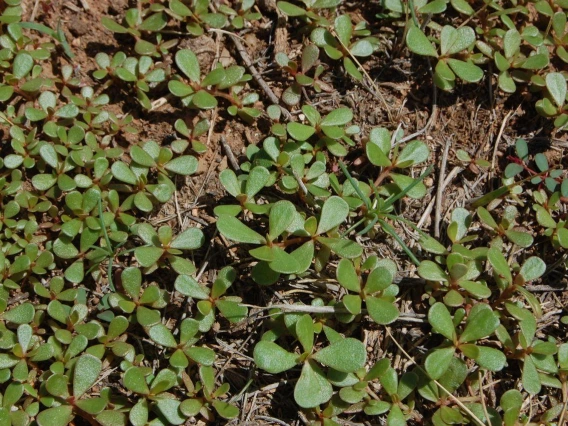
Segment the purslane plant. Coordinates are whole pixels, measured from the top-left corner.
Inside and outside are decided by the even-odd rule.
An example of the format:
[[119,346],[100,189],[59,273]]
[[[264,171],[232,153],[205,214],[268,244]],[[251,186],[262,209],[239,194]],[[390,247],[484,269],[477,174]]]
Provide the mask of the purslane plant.
[[414,53],[435,58],[437,58],[437,62],[434,68],[434,83],[443,90],[452,90],[455,86],[456,76],[465,81],[471,83],[475,83],[481,80],[483,76],[483,71],[469,58],[459,59],[455,58],[464,51],[469,52],[475,41],[475,32],[471,27],[465,26],[458,29],[448,25],[443,27],[440,33],[440,52],[435,48],[420,28],[413,26],[410,27],[407,34],[406,42],[410,50]]
[[290,352],[270,340],[264,340],[256,344],[254,351],[255,363],[262,369],[270,373],[275,374],[288,370],[298,365],[302,366],[301,374],[295,386],[294,395],[295,400],[301,407],[308,408],[316,407],[330,400],[333,393],[333,386],[323,372],[321,365],[346,374],[355,372],[364,366],[366,359],[366,352],[362,343],[356,339],[350,338],[345,338],[328,328],[323,329],[330,344],[320,349],[315,348],[314,322],[310,315],[306,314],[292,319],[291,327],[301,346],[301,355]]
[[[356,258],[362,254],[362,249],[356,242],[340,236],[337,232],[337,227],[343,223],[349,214],[349,208],[346,202],[339,197],[333,195],[323,203],[319,217],[312,216],[306,219],[297,211],[295,206],[289,201],[280,201],[271,205],[268,215],[268,228],[265,236],[247,226],[236,217],[225,214],[220,215],[217,222],[217,227],[220,233],[230,240],[260,247],[249,250],[249,254],[260,261],[253,270],[253,278],[260,284],[271,284],[277,280],[280,274],[299,274],[311,267],[314,260],[316,269],[321,269],[327,262],[331,253],[347,258]],[[291,252],[285,251],[291,247],[295,247]]]
[[[350,314],[339,318],[344,321],[351,321],[362,312],[362,303],[364,302],[370,317],[379,324],[389,324],[396,320],[399,314],[398,308],[393,303],[394,299],[398,292],[398,287],[392,283],[396,272],[396,264],[388,259],[377,260],[374,256],[362,264],[358,260],[355,264],[347,259],[341,259],[336,272],[338,281],[343,288],[358,294],[345,294],[340,302]],[[360,275],[363,270],[370,270],[364,285],[362,285]]]
[[180,98],[184,105],[204,110],[216,108],[218,102],[217,98],[225,99],[231,104],[226,110],[233,116],[237,115],[246,120],[251,120],[260,116],[260,111],[253,107],[260,97],[255,93],[249,93],[244,96],[239,96],[245,85],[252,78],[249,74],[245,74],[245,68],[236,65],[226,68],[220,66],[206,75],[202,80],[201,77],[200,64],[195,54],[191,50],[183,49],[177,52],[175,56],[176,65],[190,82],[185,82],[180,79],[173,79],[169,81],[168,86],[171,93]]
[[[340,0],[277,2],[278,10],[300,24],[307,43],[297,64],[281,53],[276,59],[295,80],[282,98],[299,107],[287,124],[275,104],[257,124],[267,138],[245,147],[247,162],[219,174],[219,182],[234,200],[212,208],[218,224],[188,227],[176,198],[198,169],[198,160],[188,150],[211,162],[209,127],[238,116],[249,123],[263,115],[259,95],[249,91],[250,74],[240,65],[206,67],[189,48],[178,48],[179,30],[198,36],[213,28],[256,30],[267,22],[251,0],[226,5],[204,0],[142,0],[118,22],[105,17],[103,25],[115,33],[132,35],[119,52],[97,54],[93,83],[85,81],[77,64],[55,63],[57,53],[71,59],[80,44],[67,42],[63,20],[53,29],[37,22],[21,24],[23,10],[18,0],[6,0],[0,10],[0,126],[5,137],[0,160],[0,424],[64,426],[72,422],[118,426],[182,424],[200,418],[208,422],[239,417],[238,398],[256,378],[246,384],[219,370],[223,345],[219,332],[258,334],[249,322],[261,320],[248,305],[250,292],[263,298],[268,290],[251,288],[279,283],[272,290],[300,301],[271,309],[260,341],[246,340],[238,355],[268,374],[295,376],[294,397],[312,424],[334,426],[352,416],[382,416],[377,421],[397,426],[430,414],[433,425],[464,424],[475,420],[508,425],[562,421],[567,389],[568,349],[558,328],[541,320],[547,308],[529,287],[547,272],[547,262],[568,246],[568,226],[563,213],[568,191],[568,182],[546,155],[529,153],[528,143],[519,140],[505,170],[504,187],[473,203],[474,208],[453,208],[445,237],[438,242],[405,218],[405,203],[423,199],[429,192],[423,180],[432,168],[419,172],[431,155],[425,142],[399,143],[403,134],[380,128],[368,130],[350,108],[301,104],[301,87],[325,90],[321,71],[340,59],[347,73],[359,80],[363,76],[353,57],[366,58],[376,53],[386,34],[376,35],[377,25],[363,22]],[[403,33],[411,51],[435,58],[434,81],[445,90],[454,87],[457,78],[476,82],[483,64],[494,68],[499,89],[506,92],[525,84],[540,97],[536,109],[560,128],[566,124],[566,80],[558,65],[566,61],[566,4],[539,2],[507,9],[490,2],[475,11],[464,0],[399,2],[388,0],[380,6],[405,17]],[[433,336],[412,349],[419,366],[408,372],[377,350],[367,365],[369,339],[396,321],[408,321],[398,310],[427,310]],[[189,115],[172,122],[179,138],[146,141],[140,128],[155,95],[169,100],[168,88]],[[408,258],[418,266],[420,297],[412,304],[392,281]],[[375,243],[385,232],[394,238],[407,253],[400,260],[379,259]],[[504,388],[493,407],[483,395],[482,377],[489,370]],[[407,245],[394,227],[405,224],[419,234],[419,246]],[[523,401],[545,393],[552,395],[532,418]],[[158,226],[149,215],[170,202],[177,218],[162,217]],[[138,97],[129,115],[115,102],[128,93]],[[458,151],[458,159],[472,168],[489,164]],[[510,373],[519,379],[515,389],[504,378]],[[451,26],[443,12],[453,7]],[[489,231],[480,238],[478,225]],[[230,246],[219,252],[218,241]]]

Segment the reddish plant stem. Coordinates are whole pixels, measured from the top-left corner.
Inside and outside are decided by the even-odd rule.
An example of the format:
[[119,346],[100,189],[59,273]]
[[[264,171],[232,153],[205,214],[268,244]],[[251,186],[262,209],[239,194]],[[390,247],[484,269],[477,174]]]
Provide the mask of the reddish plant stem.
[[311,240],[313,238],[311,237],[296,237],[298,238],[294,238],[286,240],[282,242],[273,244],[275,246],[283,248],[289,247],[289,246],[297,244],[302,244]]
[[514,163],[521,165],[524,169],[526,171],[531,175],[535,175],[538,173],[532,169],[525,164],[524,161],[517,157],[511,156],[509,156],[506,158]]
[[379,186],[382,182],[390,173],[393,167],[394,166],[388,166],[387,168],[386,166],[377,178],[374,183],[375,186]]
[[239,101],[228,94],[217,90],[211,90],[203,89],[215,97],[219,97],[223,98],[227,100],[233,105],[237,106],[238,108],[242,108],[242,104]]

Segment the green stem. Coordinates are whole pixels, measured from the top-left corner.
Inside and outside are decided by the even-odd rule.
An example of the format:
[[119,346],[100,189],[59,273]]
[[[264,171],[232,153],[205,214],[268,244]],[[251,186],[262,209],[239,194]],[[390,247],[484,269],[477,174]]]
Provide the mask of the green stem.
[[398,200],[406,195],[411,190],[417,185],[424,180],[424,178],[428,176],[432,171],[435,165],[430,165],[421,175],[408,186],[400,192],[394,196],[387,199],[383,207],[384,210],[388,209],[392,205]]
[[420,28],[420,25],[416,16],[414,8],[414,1],[412,0],[408,0],[408,4],[410,11],[411,16],[414,23],[416,27]]
[[339,165],[342,171],[349,181],[361,199],[365,204],[368,210],[371,208],[371,204],[370,200],[367,196],[363,194],[359,187],[357,183],[352,177],[345,166],[344,162],[339,161]]
[[342,238],[349,234],[352,231],[357,227],[364,222],[366,218],[364,217],[358,221],[341,234],[340,235]]
[[382,228],[390,234],[401,246],[406,253],[411,259],[416,266],[420,266],[420,262],[412,252],[408,246],[404,243],[400,237],[392,227],[385,221],[381,219],[377,219]]
[[98,200],[99,219],[107,247],[108,253],[109,253],[108,260],[108,264],[107,277],[110,287],[113,292],[117,292],[113,282],[112,277],[112,263],[114,251],[112,249],[112,245],[109,237],[107,232],[103,217],[102,202],[102,193]]

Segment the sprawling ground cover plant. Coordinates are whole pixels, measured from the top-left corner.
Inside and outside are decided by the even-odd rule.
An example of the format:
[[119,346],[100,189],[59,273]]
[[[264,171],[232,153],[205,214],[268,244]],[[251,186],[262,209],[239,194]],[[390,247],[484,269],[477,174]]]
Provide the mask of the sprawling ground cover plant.
[[[90,84],[76,75],[72,63],[54,66],[75,56],[63,30],[28,21],[20,0],[6,0],[0,7],[0,128],[3,135],[0,162],[0,425],[172,425],[233,420],[246,413],[246,392],[285,379],[306,424],[332,426],[354,418],[394,426],[424,422],[440,426],[455,424],[561,424],[568,419],[568,344],[561,323],[545,334],[546,308],[530,287],[555,267],[566,268],[568,179],[563,171],[520,138],[507,157],[500,187],[450,212],[445,235],[436,239],[404,216],[406,205],[428,197],[433,146],[419,135],[358,122],[352,108],[343,104],[324,109],[309,99],[315,94],[335,90],[327,75],[336,75],[348,82],[363,82],[369,73],[360,62],[384,49],[378,27],[350,14],[340,0],[280,1],[273,10],[301,27],[301,52],[294,58],[280,51],[274,56],[282,77],[281,106],[262,104],[263,79],[245,56],[243,65],[215,63],[209,70],[182,41],[209,33],[238,38],[263,17],[254,1],[143,0],[116,19],[104,16],[101,25],[133,43],[113,52],[97,52]],[[560,129],[568,123],[566,74],[561,65],[568,61],[566,2],[485,2],[476,10],[464,0],[385,1],[378,6],[380,19],[402,30],[408,53],[428,58],[433,85],[444,91],[455,90],[461,82],[475,84],[495,72],[498,90],[509,94],[524,86],[537,95],[536,111]],[[233,123],[265,122],[261,143],[247,145],[242,159],[214,177],[229,196],[190,226],[151,220],[163,205],[176,203],[182,180],[197,173],[208,152],[217,114]],[[159,97],[187,114],[175,121],[172,143],[131,137],[137,132],[135,115],[115,113],[119,96],[135,99],[136,116],[152,111]],[[368,346],[369,333],[380,333],[400,345],[390,330],[394,322],[419,323],[427,341],[395,354]],[[226,350],[246,361],[252,373],[240,384],[225,374]],[[419,302],[411,300],[399,280],[403,268],[413,268],[420,280]],[[218,336],[252,324],[241,348],[222,342]],[[473,172],[492,164],[459,149],[456,159]],[[266,307],[253,304],[270,291],[284,300]],[[377,251],[377,241],[386,241],[397,255],[390,258]],[[490,393],[482,381],[492,377]],[[397,355],[408,358],[402,369]]]

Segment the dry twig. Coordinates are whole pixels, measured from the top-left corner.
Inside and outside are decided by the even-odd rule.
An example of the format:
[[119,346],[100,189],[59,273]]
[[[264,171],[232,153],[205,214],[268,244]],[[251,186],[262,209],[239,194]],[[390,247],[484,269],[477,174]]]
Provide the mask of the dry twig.
[[155,100],[151,102],[151,107],[148,112],[152,112],[156,110],[157,110],[169,102],[173,96],[174,95],[169,94],[165,96]]
[[[417,225],[418,228],[421,228],[425,222],[427,217],[430,215],[437,198],[438,197],[434,196],[428,205],[423,214]],[[456,165],[444,180],[444,188],[464,169]]]
[[86,12],[90,11],[91,8],[90,7],[88,0],[79,0],[80,3],[83,8]]
[[271,422],[278,424],[282,426],[289,426],[288,423],[273,417],[262,415],[256,415],[255,418],[258,419]]
[[237,174],[240,173],[240,167],[237,161],[231,148],[223,135],[221,135],[220,140],[221,143],[227,157],[228,162]]
[[502,137],[504,130],[509,119],[514,112],[513,111],[509,111],[503,120],[493,148],[492,160],[491,161],[491,172],[493,172],[495,168],[495,162],[498,146]]
[[35,18],[36,17],[39,4],[39,0],[35,0],[34,6],[32,10],[32,13],[30,18],[30,22],[34,22]]
[[227,33],[232,41],[244,62],[251,74],[255,80],[264,91],[269,98],[272,103],[276,105],[279,105],[286,120],[290,121],[292,120],[292,116],[288,110],[280,104],[280,100],[274,93],[258,72],[254,66],[251,59],[243,45],[240,40],[237,36],[231,33]]
[[[292,312],[305,313],[322,314],[345,313],[350,313],[345,309],[343,309],[332,306],[315,306],[307,305],[285,304],[276,304],[264,307],[246,304],[240,304],[243,306],[255,309],[261,311],[273,309],[278,309],[284,312]],[[423,323],[425,315],[407,312],[409,313],[401,313],[397,320],[398,321],[405,321],[410,322]],[[366,313],[365,308],[360,312]]]
[[440,226],[442,206],[442,202],[443,194],[445,186],[445,182],[444,178],[449,151],[451,144],[451,139],[447,139],[444,149],[443,155],[441,160],[441,164],[438,182],[436,200],[435,222],[434,225],[434,234],[436,238],[440,238]]

